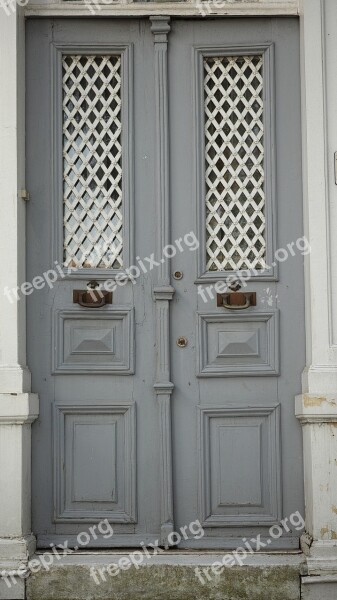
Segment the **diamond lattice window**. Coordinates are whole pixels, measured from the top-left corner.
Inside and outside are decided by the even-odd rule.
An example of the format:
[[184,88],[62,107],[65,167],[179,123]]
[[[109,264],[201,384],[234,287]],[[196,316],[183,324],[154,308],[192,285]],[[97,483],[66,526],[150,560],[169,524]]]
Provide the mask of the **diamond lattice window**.
[[123,267],[123,227],[122,204],[121,89],[121,56],[98,56],[70,55],[63,57],[63,183],[64,205],[64,261],[66,265],[81,268],[108,268],[119,269]]
[[265,234],[265,197],[263,99],[263,56],[223,56],[221,57],[204,57],[205,154],[206,204],[206,271],[230,271],[254,268],[263,270],[266,249]]

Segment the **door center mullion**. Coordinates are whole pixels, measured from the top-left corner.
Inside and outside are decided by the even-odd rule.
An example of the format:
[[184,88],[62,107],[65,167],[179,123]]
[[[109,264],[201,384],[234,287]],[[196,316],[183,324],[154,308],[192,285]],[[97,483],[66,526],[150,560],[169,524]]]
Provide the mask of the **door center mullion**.
[[[160,452],[160,495],[161,545],[169,548],[168,537],[174,530],[173,517],[172,453],[171,426],[171,396],[174,386],[170,379],[170,354],[169,335],[170,303],[175,291],[170,282],[170,266],[168,261],[164,259],[160,263],[158,277],[153,289],[153,296],[156,303],[156,378],[154,386],[159,407]],[[169,17],[156,16],[150,18],[152,32],[154,37],[155,83],[155,141],[156,147],[155,182],[157,230],[156,246],[157,256],[162,255],[163,249],[170,241],[170,217],[169,172],[169,126],[168,103],[168,72],[167,59],[168,37],[171,28]]]

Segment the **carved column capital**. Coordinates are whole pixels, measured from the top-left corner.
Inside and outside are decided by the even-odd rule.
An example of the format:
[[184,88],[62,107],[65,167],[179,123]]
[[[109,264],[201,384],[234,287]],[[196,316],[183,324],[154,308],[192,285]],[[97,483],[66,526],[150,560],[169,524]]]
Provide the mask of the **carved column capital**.
[[166,16],[154,16],[150,17],[151,25],[151,31],[154,35],[154,40],[155,44],[162,43],[167,43],[168,39],[168,35],[171,29],[170,22],[170,17]]

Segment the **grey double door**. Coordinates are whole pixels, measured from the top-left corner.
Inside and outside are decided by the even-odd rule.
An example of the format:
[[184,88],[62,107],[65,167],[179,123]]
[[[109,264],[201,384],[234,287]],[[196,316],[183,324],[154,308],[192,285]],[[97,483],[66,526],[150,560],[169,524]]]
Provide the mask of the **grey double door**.
[[[235,548],[243,536],[267,538],[269,527],[303,508],[300,430],[294,416],[294,397],[299,391],[304,359],[303,254],[300,171],[300,118],[298,24],[296,19],[138,19],[80,19],[30,20],[27,25],[27,185],[31,198],[27,206],[27,279],[34,285],[27,296],[28,354],[33,390],[40,395],[40,417],[33,427],[33,527],[40,547],[66,540],[70,546],[78,546],[78,533],[89,532],[85,546],[128,547],[156,540],[166,546],[181,538],[180,547]],[[280,548],[298,547],[298,532],[289,528],[273,545]],[[114,536],[96,535],[91,528],[107,518],[113,527]],[[190,524],[198,520],[203,528],[202,536]]]

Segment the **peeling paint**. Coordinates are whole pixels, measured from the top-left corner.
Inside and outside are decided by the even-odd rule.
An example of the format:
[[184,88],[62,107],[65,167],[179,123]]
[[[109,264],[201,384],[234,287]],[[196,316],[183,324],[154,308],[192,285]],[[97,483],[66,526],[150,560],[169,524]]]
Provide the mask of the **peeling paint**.
[[330,405],[333,406],[337,406],[337,404],[335,400],[329,400],[325,397],[313,396],[304,395],[303,398],[303,402],[305,407],[311,407],[320,406],[325,402]]
[[337,513],[337,507],[334,505],[332,505],[331,510],[332,508],[332,513],[333,511],[336,515]]
[[324,397],[312,397],[304,395],[303,402],[305,407],[320,406],[321,406],[325,399]]
[[[320,533],[321,531],[321,537],[323,540],[325,535],[326,536],[328,537],[324,539],[328,539],[337,540],[337,533],[336,531],[331,529],[330,531],[328,527],[323,527],[325,528],[321,528]],[[335,512],[337,513],[337,508],[335,507],[333,508],[336,508]]]

